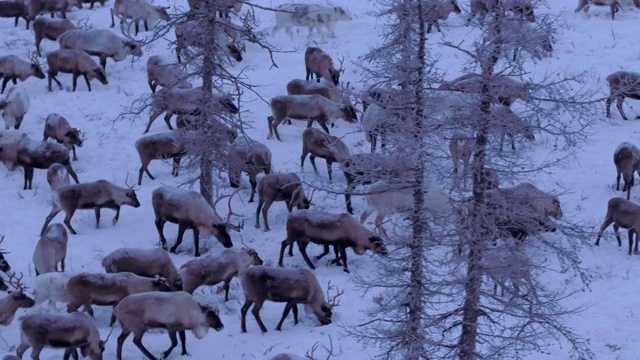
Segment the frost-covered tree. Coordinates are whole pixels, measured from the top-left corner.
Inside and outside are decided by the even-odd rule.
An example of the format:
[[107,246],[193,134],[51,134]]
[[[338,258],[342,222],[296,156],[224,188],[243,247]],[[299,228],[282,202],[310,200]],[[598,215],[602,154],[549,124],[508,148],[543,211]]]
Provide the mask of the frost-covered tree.
[[[447,42],[424,48],[424,10],[434,3],[428,0],[386,0],[377,2],[380,8],[376,16],[387,21],[382,44],[364,58],[371,63],[369,73],[379,90],[368,93],[370,102],[382,105],[388,113],[387,150],[395,157],[410,159],[415,178],[401,179],[412,184],[414,201],[410,227],[397,227],[391,239],[397,250],[378,264],[375,276],[362,276],[361,284],[374,295],[374,305],[366,311],[371,321],[349,332],[380,347],[380,357],[387,359],[442,359],[517,358],[530,351],[546,351],[550,340],[569,345],[573,356],[583,358],[591,356],[587,342],[574,332],[567,320],[581,308],[567,308],[563,302],[574,293],[588,288],[588,275],[581,266],[577,248],[586,243],[588,233],[581,224],[573,223],[561,210],[561,202],[541,186],[535,188],[525,185],[508,189],[527,180],[531,174],[547,171],[567,160],[586,135],[585,130],[594,120],[593,94],[581,87],[587,75],[551,71],[532,80],[530,56],[540,58],[549,49],[558,23],[549,17],[539,17],[536,24],[525,21],[532,16],[522,5],[530,2],[506,0],[493,2],[486,17],[477,20],[471,40],[458,44]],[[470,140],[471,162],[469,171],[452,176],[448,140],[460,132]],[[441,64],[434,60],[434,46],[463,54],[468,60],[455,66],[465,75],[454,80],[439,77]],[[535,139],[539,142],[552,144],[545,157],[527,155],[528,148],[520,144],[510,151],[502,148],[500,139],[503,135]],[[452,208],[436,212],[425,199],[434,183],[450,188]],[[500,175],[503,189],[489,190],[489,167]],[[563,284],[550,283],[551,274]],[[464,181],[467,176],[472,180],[468,189]],[[511,108],[504,106],[518,100]],[[451,71],[452,63],[444,65]]]

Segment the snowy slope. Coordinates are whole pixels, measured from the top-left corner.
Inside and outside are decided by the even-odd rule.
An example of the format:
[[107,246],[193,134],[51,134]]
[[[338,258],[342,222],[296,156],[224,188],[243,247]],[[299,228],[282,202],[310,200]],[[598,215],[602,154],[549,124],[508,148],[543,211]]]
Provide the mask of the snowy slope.
[[[86,135],[85,146],[77,150],[79,159],[73,166],[82,182],[106,179],[122,185],[128,173],[130,179],[136,177],[140,163],[133,144],[143,134],[146,114],[133,124],[129,119],[113,122],[133,99],[149,93],[145,69],[146,60],[152,53],[175,58],[162,39],[144,52],[144,57],[107,65],[108,86],[93,82],[93,92],[89,93],[81,80],[75,93],[70,92],[71,75],[59,75],[66,91],[47,92],[46,82],[32,78],[20,85],[27,88],[31,97],[31,109],[24,120],[23,130],[36,140],[41,136],[45,117],[52,111],[64,115]],[[327,267],[321,263],[315,272],[324,288],[328,280],[346,291],[332,325],[319,327],[313,317],[302,316],[302,323],[294,327],[292,318],[286,320],[282,333],[272,330],[282,314],[283,304],[266,303],[260,314],[270,332],[261,334],[252,316],[248,316],[248,334],[240,334],[239,319],[243,297],[239,282],[234,280],[228,304],[212,289],[197,290],[198,298],[220,308],[225,329],[198,341],[189,333],[188,348],[193,359],[265,359],[283,350],[303,355],[317,340],[327,346],[331,335],[336,359],[360,359],[375,355],[375,349],[365,348],[341,334],[341,325],[358,324],[367,321],[359,311],[371,301],[353,288],[352,277],[337,267]],[[624,248],[616,248],[612,233],[607,233],[600,248],[579,248],[586,267],[601,275],[592,287],[592,291],[570,301],[570,305],[587,304],[589,309],[570,321],[580,334],[592,340],[592,348],[598,359],[630,359],[637,357],[638,347],[632,337],[618,334],[635,334],[635,293],[640,288],[631,277],[636,267]],[[589,87],[606,90],[604,79],[611,72],[622,69],[634,70],[639,57],[636,50],[638,11],[619,13],[614,23],[610,20],[608,8],[594,8],[588,15],[573,13],[574,1],[554,1],[539,12],[557,15],[566,22],[558,37],[553,56],[530,65],[534,77],[553,71],[588,69],[594,72]],[[614,108],[614,119],[591,129],[590,140],[564,168],[529,179],[544,190],[568,193],[561,198],[564,213],[597,228],[604,215],[608,198],[619,195],[612,188],[615,177],[612,154],[621,141],[635,142],[639,127],[635,121],[623,122]],[[111,226],[109,210],[103,211],[102,229],[95,230],[93,211],[79,211],[72,221],[79,235],[70,236],[67,266],[71,272],[92,271],[101,272],[100,261],[103,255],[123,246],[136,247],[157,246],[158,238],[154,225],[150,199],[152,190],[161,185],[178,185],[188,177],[184,172],[177,179],[170,176],[170,165],[154,160],[150,169],[156,177],[155,182],[146,177],[137,195],[143,205],[139,208],[124,207],[118,225]],[[0,167],[0,195],[4,206],[0,220],[0,233],[7,235],[2,247],[11,252],[6,258],[16,270],[29,274],[26,285],[31,285],[34,276],[31,258],[41,225],[50,209],[50,192],[43,170],[35,171],[34,190],[22,191],[22,171],[9,172]],[[244,67],[264,100],[286,93],[286,81],[304,76],[303,53],[307,44],[305,28],[291,41],[282,30],[273,40],[274,44],[287,52],[274,55],[279,68],[269,69],[267,53],[248,43],[244,62],[235,66],[237,72]],[[283,125],[278,128],[284,141],[266,140],[268,104],[245,91],[244,118],[253,124],[249,136],[268,145],[273,155],[275,172],[299,172],[300,135],[306,124]],[[343,56],[353,61],[377,42],[378,23],[366,13],[371,8],[367,0],[352,0],[342,4],[352,12],[354,20],[337,24],[337,38],[318,45],[335,57]],[[266,264],[276,264],[281,240],[285,238],[286,208],[279,202],[270,211],[271,233],[253,228],[255,205],[247,203],[249,192],[245,190],[234,203],[234,211],[245,215],[244,243],[257,249]],[[1,19],[0,24],[0,55],[14,54],[24,57],[34,46],[33,33],[24,29],[23,21],[14,29],[12,19]],[[441,37],[456,42],[468,39],[471,29],[463,27],[465,17],[453,15],[447,22],[453,27],[430,38],[430,45],[436,47]],[[343,136],[354,153],[369,151],[355,126],[340,122],[331,134]],[[94,28],[108,28],[109,3],[105,8],[75,10],[68,15],[73,20],[89,17]],[[17,320],[10,326],[1,330],[0,355],[12,351],[19,343],[19,324]],[[340,196],[316,193],[314,201],[319,208],[334,212],[344,212],[344,199]],[[459,74],[464,57],[444,50],[440,67],[453,77]],[[145,336],[143,341],[151,352],[158,354],[168,346],[167,334],[155,332]],[[190,231],[177,255],[171,255],[178,266],[192,258],[193,249]],[[349,258],[352,272],[375,272],[367,256]],[[523,148],[533,157],[553,154],[550,144],[542,141]],[[108,332],[109,308],[97,306],[96,319],[104,339]],[[124,359],[144,359],[129,337],[124,347]],[[358,68],[345,60],[344,81],[359,82]],[[564,351],[554,346],[548,355],[532,354],[529,359],[566,359]],[[273,14],[257,11],[262,29],[268,30],[274,25]],[[104,359],[114,359],[117,328],[107,346]],[[202,247],[210,254],[223,249],[214,239],[207,239]],[[287,266],[307,268],[298,252],[293,258],[284,258]],[[177,226],[167,225],[164,232],[170,243],[176,238]],[[60,351],[44,350],[41,359],[60,359]],[[156,4],[187,7],[186,1],[162,0]],[[308,161],[302,178],[314,182],[315,176]],[[163,121],[156,121],[151,129],[153,133],[166,131]],[[320,181],[328,181],[324,164],[319,160]],[[44,52],[56,49],[58,44],[44,40]],[[354,199],[354,207],[358,213],[364,208],[361,199]],[[635,117],[634,102],[626,104],[630,117]],[[272,6],[287,2],[262,0],[260,4]],[[640,190],[632,189],[632,200],[640,200]],[[336,166],[336,182],[345,181]],[[181,358],[177,348],[170,358]],[[234,241],[239,245],[239,235],[232,234]],[[222,204],[218,212],[227,213]],[[63,214],[54,219],[61,223]]]

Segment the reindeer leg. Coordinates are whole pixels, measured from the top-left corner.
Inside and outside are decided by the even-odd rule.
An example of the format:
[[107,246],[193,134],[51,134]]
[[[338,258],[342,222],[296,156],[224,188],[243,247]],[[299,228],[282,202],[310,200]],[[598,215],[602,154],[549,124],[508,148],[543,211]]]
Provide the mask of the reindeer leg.
[[[186,231],[187,227],[186,225],[180,224],[179,225],[178,236],[176,242],[172,248],[171,246],[170,252],[175,253],[178,246],[182,243],[183,239],[184,232]],[[194,235],[194,241],[195,239],[195,233]]]
[[123,327],[121,334],[118,336],[117,341],[117,360],[122,360],[122,347],[127,337],[129,336],[130,332],[124,328]]
[[74,72],[72,75],[72,91],[75,92],[77,87],[77,80],[79,76],[79,73]]
[[256,174],[252,172],[249,173],[249,177],[251,188],[251,194],[250,198],[248,202],[250,203],[254,201],[254,197],[256,192],[257,183],[257,179],[256,178],[257,174]]
[[96,207],[95,210],[96,225],[96,229],[99,229],[100,217],[100,212],[101,208],[100,207]]
[[284,309],[283,314],[280,320],[275,329],[278,331],[281,331],[281,327],[284,321],[293,307],[296,307],[296,303],[294,301],[291,301],[287,302]]
[[168,112],[167,113],[164,118],[164,120],[170,130],[173,130],[172,126],[170,121],[173,114],[174,113]]
[[46,218],[43,226],[40,233],[40,236],[43,236],[45,231],[49,224],[62,209],[54,206],[51,211],[49,215]]
[[[262,332],[266,334],[267,330],[265,326],[260,317],[259,313],[261,308],[263,304],[263,302],[256,302],[254,306],[253,305],[252,313]],[[245,331],[246,333],[246,328]]]
[[[274,201],[267,201],[265,204],[263,210],[262,208],[262,213],[264,221],[265,228],[265,232],[270,230],[268,223],[268,211],[273,202]],[[259,224],[255,224],[257,225],[258,228],[259,226]]]
[[64,272],[65,270],[65,260],[66,256],[64,256],[61,261],[61,271]]
[[10,79],[8,78],[10,77],[6,77],[3,79],[2,88],[0,92],[0,94],[4,93],[6,86]]
[[163,250],[167,251],[167,243],[166,239],[163,234],[163,228],[166,222],[166,220],[165,219],[160,217],[156,217],[155,223],[157,230],[159,234],[161,245]]
[[301,253],[305,261],[309,266],[311,269],[315,269],[315,266],[314,266],[306,252],[306,248],[308,245],[308,241],[298,241],[298,244],[299,250]]
[[343,271],[347,273],[351,273],[350,272],[348,268],[347,261],[346,248],[345,246],[341,246],[340,249],[340,254],[342,259],[343,265]]
[[113,225],[114,225],[118,222],[120,213],[120,208],[122,208],[118,205],[115,206],[116,212],[116,213],[112,221]]
[[247,332],[246,327],[246,314],[248,310],[254,302],[248,299],[247,299],[241,309],[241,332],[245,333]]
[[[616,105],[616,106],[619,111],[619,112],[624,120],[628,120],[628,119],[625,114],[622,106],[624,99],[624,97],[620,96],[617,98]],[[4,91],[4,86],[3,89]]]
[[[167,350],[162,353],[162,359],[166,359],[172,351],[178,344],[177,336],[176,331],[168,331],[168,333],[171,343],[170,347]],[[185,355],[187,354],[183,354],[181,355]]]
[[310,161],[314,170],[317,176],[318,172],[315,162],[316,157],[312,154],[310,156]]
[[199,231],[197,227],[194,227],[193,230],[194,243],[195,251],[195,256],[198,257],[200,256],[199,245]]
[[315,257],[316,262],[318,260],[319,260],[325,256],[329,253],[329,247],[328,245],[324,245],[323,250],[323,252]]
[[184,355],[188,355],[186,348],[186,335],[184,330],[182,330],[178,332],[179,334],[182,348],[182,352],[181,355],[186,356]]
[[[18,358],[22,359],[23,353],[31,347],[28,343],[21,343],[19,347],[18,347],[16,351],[16,356],[17,354]],[[36,349],[32,350],[35,351],[35,350]]]
[[90,81],[87,76],[87,74],[83,74],[83,76],[84,78],[89,92],[91,92],[91,88]]
[[66,215],[64,220],[63,222],[67,227],[72,234],[77,234],[77,233],[72,227],[70,221],[74,214],[76,210],[77,209],[69,209],[69,211],[66,211]]
[[332,163],[334,162],[328,159],[325,159],[326,161],[327,170],[329,178],[329,181],[332,182]]
[[142,338],[144,334],[144,331],[140,331],[142,332],[134,333],[134,335],[133,342],[145,356],[152,360],[156,360],[156,358],[146,349],[142,343]]
[[633,237],[634,230],[630,229],[628,231],[628,255],[632,255]]
[[287,246],[288,245],[290,245],[290,256],[292,256],[292,252],[291,250],[293,243],[293,241],[291,241],[290,242],[289,237],[281,242],[281,248],[280,252],[278,265],[281,267],[285,266],[283,264],[284,253]]
[[[618,244],[618,246],[621,247],[621,238],[619,232],[619,225],[618,227],[615,223],[613,227],[614,231]],[[610,221],[613,222],[613,220]],[[607,225],[608,227],[608,224]]]
[[231,278],[228,278],[230,279],[224,281],[223,288],[225,292],[225,302],[229,301],[229,297],[230,285]]

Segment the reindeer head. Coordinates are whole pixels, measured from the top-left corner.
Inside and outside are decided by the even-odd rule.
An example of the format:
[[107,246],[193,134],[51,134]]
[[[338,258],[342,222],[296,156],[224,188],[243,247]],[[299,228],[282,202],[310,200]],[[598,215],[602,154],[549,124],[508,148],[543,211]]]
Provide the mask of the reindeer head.
[[236,194],[243,189],[239,188],[230,195],[224,195],[218,198],[214,203],[212,207],[214,212],[218,218],[223,219],[216,213],[216,204],[223,199],[228,198],[228,207],[229,211],[224,223],[213,223],[211,232],[222,244],[225,248],[229,248],[233,246],[231,238],[227,230],[233,230],[238,232],[243,229],[244,225],[244,220],[236,225],[230,224],[230,219],[232,215],[241,216],[232,211],[231,204],[232,197]]
[[46,76],[42,70],[41,66],[38,59],[37,53],[33,53],[29,51],[28,55],[32,63],[30,66],[34,76],[40,79],[45,79]]
[[[251,259],[251,264],[254,265],[263,265],[263,261],[259,256],[256,250],[252,248],[245,247],[243,250]],[[244,243],[242,244],[246,246]]]
[[83,146],[83,141],[81,137],[80,136],[80,132],[81,131],[76,128],[71,128],[64,136],[68,139],[69,143],[69,144],[81,147]]
[[240,48],[237,44],[232,42],[233,43],[226,44],[226,46],[229,52],[229,54],[232,58],[238,62],[241,62],[243,59]]
[[158,274],[156,274],[153,279],[152,282],[153,285],[156,290],[157,291],[168,292],[173,291],[173,287],[171,286],[170,285],[165,277],[161,276]]
[[[221,97],[219,101],[219,104],[223,106],[229,113],[235,114],[239,113],[239,111],[238,107],[234,104],[233,99],[230,94],[226,94],[226,96]],[[237,133],[236,136],[237,138]]]
[[219,309],[206,305],[199,304],[202,313],[206,316],[206,320],[209,327],[214,329],[219,332],[219,331],[223,330],[224,326],[219,317]]
[[157,13],[160,19],[168,22],[169,21],[171,20],[170,16],[167,11],[168,8],[169,10],[169,7],[155,6],[155,10]]
[[103,68],[100,66],[96,67],[91,72],[87,74],[89,80],[96,79],[102,83],[104,85],[108,84],[108,80],[105,73]]
[[[310,198],[307,198],[300,183],[297,183],[293,185],[297,185],[291,194],[291,198],[287,201],[287,205],[288,209],[292,209],[294,205],[298,209],[309,209],[310,207],[313,194],[315,192],[315,188],[312,192]],[[282,191],[284,187],[282,187],[281,190]]]
[[32,298],[28,297],[25,293],[26,287],[21,281],[23,277],[22,272],[18,277],[14,272],[8,279],[9,284],[16,290],[12,291],[8,291],[10,297],[11,296],[14,302],[18,304],[19,307],[26,308],[30,308],[34,306],[35,302]]
[[128,188],[128,192],[127,190],[124,195],[128,199],[122,204],[127,205],[129,205],[135,208],[137,208],[141,205],[139,201],[135,192],[135,190],[139,188],[134,189],[134,185],[129,185],[128,180],[128,174],[126,180],[125,178],[125,183]]
[[374,253],[379,254],[383,256],[387,256],[388,252],[385,246],[384,245],[382,238],[377,236],[372,236],[368,238],[370,245],[369,249],[371,249]]
[[142,47],[141,49],[140,43],[134,40],[129,40],[131,41],[124,41],[124,45],[128,47],[129,49],[129,53],[134,56],[139,57],[143,55]]
[[[334,308],[340,305],[340,302],[336,300],[340,296],[344,294],[344,290],[340,290],[336,287],[331,285],[330,280],[328,283],[326,295],[328,301],[322,301],[317,310],[315,305],[313,308],[313,312],[322,325],[327,325],[332,323],[332,312]],[[330,292],[334,289],[336,292],[335,296],[330,296]]]

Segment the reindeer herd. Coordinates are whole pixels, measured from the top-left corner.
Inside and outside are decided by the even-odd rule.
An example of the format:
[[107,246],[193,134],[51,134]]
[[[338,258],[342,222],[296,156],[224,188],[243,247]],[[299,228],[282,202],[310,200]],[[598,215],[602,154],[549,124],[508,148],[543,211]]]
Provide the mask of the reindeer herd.
[[[97,229],[103,207],[116,211],[112,224],[117,224],[122,206],[142,207],[134,185],[119,186],[104,179],[81,183],[71,164],[78,159],[75,147],[83,147],[83,134],[62,115],[53,113],[46,117],[42,141],[31,139],[25,134],[5,132],[0,139],[0,159],[10,171],[23,167],[25,191],[32,189],[34,169],[44,169],[52,192],[52,209],[45,219],[32,258],[36,274],[33,299],[26,295],[21,275],[15,274],[0,251],[0,270],[7,274],[9,280],[0,279],[0,290],[16,289],[0,300],[0,325],[10,324],[19,308],[29,308],[48,301],[52,312],[28,314],[21,319],[21,343],[16,350],[19,359],[30,347],[35,360],[44,347],[63,348],[65,358],[83,356],[101,360],[105,345],[94,322],[92,306],[112,306],[111,327],[117,320],[122,328],[117,340],[117,359],[121,359],[124,342],[132,332],[134,345],[149,359],[157,358],[142,343],[143,334],[152,329],[167,329],[171,346],[161,354],[165,359],[177,345],[180,336],[182,356],[187,354],[185,332],[190,329],[198,340],[205,337],[209,329],[224,330],[217,308],[200,303],[191,295],[200,287],[221,284],[227,302],[233,277],[239,277],[246,298],[241,310],[241,332],[247,332],[246,316],[249,309],[262,333],[268,331],[259,314],[265,301],[286,303],[277,331],[291,311],[298,324],[298,304],[304,304],[322,325],[331,324],[333,311],[343,291],[328,283],[326,295],[312,271],[284,267],[284,252],[292,256],[295,243],[309,268],[333,249],[333,262],[348,273],[347,248],[360,256],[368,250],[384,257],[391,251],[384,243],[390,238],[382,225],[386,216],[411,211],[413,195],[410,180],[416,174],[411,163],[394,152],[390,139],[402,135],[397,107],[404,96],[402,88],[378,86],[367,88],[358,94],[341,82],[344,58],[335,64],[331,55],[318,47],[308,47],[304,53],[305,78],[287,81],[285,94],[272,97],[267,118],[268,137],[283,141],[277,126],[295,119],[308,122],[302,134],[301,170],[308,155],[317,177],[316,157],[326,160],[329,182],[334,180],[332,165],[337,163],[346,180],[345,213],[336,214],[313,209],[313,192],[308,196],[298,173],[272,173],[273,156],[267,145],[238,136],[238,130],[213,120],[213,129],[224,138],[228,156],[225,164],[233,194],[219,196],[212,207],[199,192],[163,185],[152,191],[151,205],[161,248],[120,248],[102,258],[103,273],[67,273],[65,267],[69,234],[78,234],[70,222],[77,210],[94,210]],[[61,48],[46,53],[49,92],[53,81],[63,90],[58,73],[72,73],[72,91],[77,91],[77,78],[82,75],[90,92],[93,78],[107,85],[106,59],[117,61],[144,55],[139,43],[131,37],[121,37],[106,29],[86,29],[66,19],[66,12],[83,4],[78,0],[29,0],[27,5],[17,1],[0,1],[0,17],[22,18],[34,25],[35,49],[28,62],[14,55],[0,56],[2,94],[10,81],[14,84],[0,104],[6,128],[19,129],[30,106],[30,96],[16,81],[46,77],[38,61],[42,39],[57,41]],[[151,111],[144,135],[162,113],[169,131],[141,137],[135,144],[141,163],[136,186],[141,186],[144,173],[153,181],[149,166],[153,159],[173,159],[172,176],[178,176],[181,159],[189,155],[203,103],[231,116],[241,112],[228,93],[209,93],[191,84],[181,63],[184,48],[203,46],[193,34],[201,27],[197,20],[187,20],[175,25],[177,64],[157,55],[148,56],[147,75],[151,96]],[[559,199],[529,183],[501,188],[497,171],[488,168],[483,175],[496,229],[495,238],[523,239],[533,234],[556,231],[555,222],[563,217]],[[286,237],[281,243],[277,267],[265,266],[256,249],[235,247],[232,234],[242,232],[245,220],[232,225],[231,198],[240,191],[242,172],[248,175],[251,186],[249,204],[258,196],[255,227],[270,231],[268,213],[274,202],[284,202],[287,208]],[[517,136],[534,142],[533,127],[510,107],[517,101],[531,101],[535,88],[502,75],[492,78],[489,134],[499,139],[499,151],[508,135],[513,152]],[[480,101],[481,79],[479,74],[466,74],[425,91],[430,114],[461,129],[473,125],[473,107]],[[629,255],[636,226],[640,226],[640,207],[629,201],[634,172],[640,173],[640,149],[625,141],[614,153],[618,187],[622,176],[627,197],[611,199],[596,245],[605,229],[612,223],[620,246],[619,228],[629,229]],[[282,28],[293,38],[292,27],[306,27],[322,37],[335,36],[336,22],[353,20],[345,8],[310,4],[288,4],[279,6],[272,35]],[[251,29],[231,22],[229,12],[240,13],[243,1],[221,0],[216,41],[226,55],[238,62],[243,61],[243,39],[256,39]],[[147,0],[116,0],[111,13],[122,21],[132,21],[138,34],[140,20],[147,30],[158,21],[171,21],[166,8],[151,5]],[[620,71],[607,77],[611,94],[607,100],[606,116],[614,98],[621,116],[627,121],[622,105],[624,98],[640,99],[640,74]],[[471,199],[454,205],[437,183],[430,183],[426,192],[427,210],[440,215],[451,212],[462,227],[468,226]],[[449,145],[453,174],[466,182],[470,176],[469,164],[476,139],[459,131],[450,136]],[[328,134],[336,119],[359,125],[371,147],[371,153],[354,153],[341,138]],[[443,0],[439,5],[427,8],[429,31],[453,13],[462,13],[456,0]],[[189,228],[193,233],[195,258],[177,268],[168,254],[176,252]],[[514,0],[509,11],[515,19],[535,23],[534,6],[527,0]],[[225,249],[216,255],[200,255],[200,234],[215,237]],[[366,208],[357,220],[350,198],[359,185],[367,186]],[[468,24],[478,15],[482,20],[498,0],[472,0]],[[551,38],[544,37],[521,48],[532,55],[552,51]],[[170,247],[163,231],[167,222],[178,225],[178,237]],[[615,1],[580,1],[578,11],[592,5],[611,5],[613,15],[620,5]],[[323,252],[311,259],[307,251],[309,243],[323,246]],[[216,204],[226,199],[229,210],[225,218],[216,212]],[[364,225],[372,213],[377,213],[373,230]],[[57,302],[66,304],[68,314],[57,314]],[[62,210],[66,214],[62,223],[51,223]],[[192,10],[201,7],[200,0],[188,1]],[[279,354],[272,359],[294,359],[293,355]],[[59,11],[64,19],[52,18]],[[51,18],[36,15],[51,12]],[[177,115],[175,129],[170,122]],[[382,151],[376,153],[379,138]],[[315,120],[322,130],[312,127]],[[81,307],[89,314],[77,313]]]

